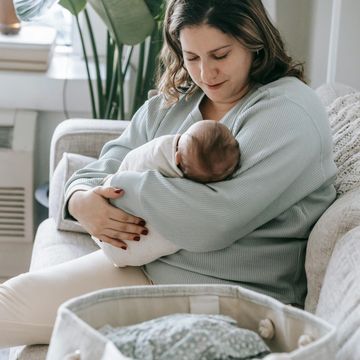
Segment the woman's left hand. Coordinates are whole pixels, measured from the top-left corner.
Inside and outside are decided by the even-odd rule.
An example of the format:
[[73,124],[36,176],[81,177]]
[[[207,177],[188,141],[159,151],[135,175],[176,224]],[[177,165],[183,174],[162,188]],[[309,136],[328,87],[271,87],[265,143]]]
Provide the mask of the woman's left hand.
[[145,225],[145,221],[138,217],[132,215],[110,204],[108,200],[118,198],[124,195],[124,191],[112,187],[104,186],[99,186],[92,189],[84,191],[76,191],[71,197],[69,201],[69,212],[82,226],[91,235],[116,247],[126,248],[127,246],[123,240],[130,240],[139,241],[141,235],[145,235],[149,232]]

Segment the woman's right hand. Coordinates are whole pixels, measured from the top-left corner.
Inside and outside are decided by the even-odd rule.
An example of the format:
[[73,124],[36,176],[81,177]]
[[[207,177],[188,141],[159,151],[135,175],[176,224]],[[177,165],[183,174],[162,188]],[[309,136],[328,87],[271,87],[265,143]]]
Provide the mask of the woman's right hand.
[[123,190],[118,189],[111,187],[99,186],[92,189],[84,191],[80,190],[73,193],[69,200],[68,207],[70,213],[81,225],[89,234],[97,238],[114,246],[126,249],[127,245],[123,240],[130,240],[139,241],[141,235],[145,235],[149,232],[145,225],[145,221],[138,217],[132,215],[110,204],[108,200],[120,198],[124,194]]

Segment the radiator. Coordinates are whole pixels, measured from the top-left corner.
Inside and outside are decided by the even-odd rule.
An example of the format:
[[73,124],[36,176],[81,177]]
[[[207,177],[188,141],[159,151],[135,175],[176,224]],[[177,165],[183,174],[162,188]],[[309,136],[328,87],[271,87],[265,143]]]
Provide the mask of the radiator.
[[27,269],[34,234],[33,216],[34,200],[34,153],[37,113],[33,111],[19,110],[0,110],[0,276],[10,276]]

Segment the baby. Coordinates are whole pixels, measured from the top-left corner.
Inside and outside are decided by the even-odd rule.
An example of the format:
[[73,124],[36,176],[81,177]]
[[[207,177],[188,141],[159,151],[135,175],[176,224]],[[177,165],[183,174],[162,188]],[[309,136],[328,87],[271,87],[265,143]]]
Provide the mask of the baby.
[[[117,172],[129,170],[141,172],[149,170],[157,170],[163,175],[169,177],[182,177],[202,183],[221,181],[227,178],[238,168],[240,161],[240,150],[238,142],[225,125],[213,120],[204,120],[193,124],[184,134],[166,135],[156,138],[129,152],[125,157]],[[105,254],[117,267],[132,266],[140,266],[150,262],[160,257],[174,253],[180,249],[164,238],[154,229],[149,227],[149,235],[142,237],[141,242],[125,241],[128,246],[126,250],[112,246],[93,237],[96,242],[103,250]],[[105,181],[104,186],[110,186],[112,175]]]

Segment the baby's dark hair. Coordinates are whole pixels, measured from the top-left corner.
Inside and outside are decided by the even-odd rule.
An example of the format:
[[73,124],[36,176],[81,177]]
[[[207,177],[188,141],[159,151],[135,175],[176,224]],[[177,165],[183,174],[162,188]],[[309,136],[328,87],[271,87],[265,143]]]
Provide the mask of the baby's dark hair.
[[[239,167],[240,159],[240,148],[238,142],[226,126],[216,121],[206,121],[201,121],[202,126],[205,128],[198,132],[187,134],[191,139],[189,143],[189,153],[197,162],[197,166],[188,166],[184,170],[184,175],[196,181],[203,182],[213,182],[223,180],[227,178]],[[195,170],[200,168],[200,172]]]

